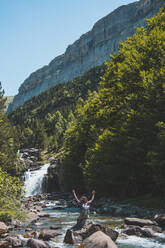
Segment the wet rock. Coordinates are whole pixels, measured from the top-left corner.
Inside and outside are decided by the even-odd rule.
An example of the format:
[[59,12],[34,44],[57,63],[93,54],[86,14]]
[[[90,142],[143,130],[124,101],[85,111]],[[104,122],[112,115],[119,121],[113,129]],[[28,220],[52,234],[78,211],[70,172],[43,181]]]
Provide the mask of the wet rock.
[[57,162],[56,160],[54,164],[50,163],[52,164],[48,167],[48,172],[45,176],[43,180],[43,188],[45,192],[61,191],[59,190],[61,189],[60,182],[60,170],[61,170],[60,166]]
[[40,238],[46,241],[50,240],[50,239],[60,235],[62,234],[53,230],[48,229],[44,229],[44,231],[43,229],[39,236],[39,238]]
[[111,238],[102,232],[100,231],[98,231],[94,233],[83,241],[83,243],[84,246],[81,247],[88,248],[95,248],[97,247],[102,248],[117,248],[116,244],[111,240]]
[[32,212],[29,212],[27,215],[27,221],[30,223],[35,223],[38,219],[39,221],[39,217],[36,213]]
[[51,226],[50,227],[51,230],[57,230],[62,228],[54,225],[53,225]]
[[51,216],[47,213],[45,212],[39,212],[38,215],[40,218],[49,217]]
[[125,224],[130,225],[140,226],[140,227],[153,225],[157,225],[157,223],[148,219],[133,218],[125,218],[124,220]]
[[32,231],[32,228],[28,227],[24,230],[28,232]]
[[[162,228],[158,226],[152,225],[154,226],[151,225],[150,227],[149,225],[150,229],[151,229],[155,232],[160,233],[162,233]],[[149,226],[144,226],[144,228],[149,228],[147,227]]]
[[8,228],[4,222],[0,222],[0,234],[6,233],[8,230]]
[[144,237],[151,238],[155,237],[155,235],[154,231],[150,228],[146,227],[148,228],[144,228],[137,226],[128,226],[127,228],[122,231],[122,233],[124,233],[131,236],[132,235],[134,235],[140,237]]
[[6,248],[7,246],[7,248],[11,245],[10,244],[9,242],[5,240],[1,240],[0,243],[0,247],[2,248]]
[[158,215],[158,214],[154,216],[154,220],[162,227],[165,227],[165,215]]
[[[0,237],[2,238],[4,238],[8,237],[8,233],[3,233],[3,235],[2,233]],[[9,230],[9,229],[8,228],[8,230]]]
[[49,244],[43,241],[36,239],[29,239],[27,243],[28,246],[32,248],[50,248]]
[[113,240],[115,241],[116,240],[118,236],[118,232],[114,231],[111,229],[107,227],[105,227],[99,224],[95,224],[88,220],[82,225],[77,224],[72,228],[67,230],[66,234],[64,238],[64,242],[70,244],[75,244],[80,243],[85,239],[92,235],[94,233],[98,231],[102,231],[103,232],[107,235]]
[[40,226],[44,223],[40,222],[37,222],[36,221],[35,226]]
[[24,227],[24,223],[18,220],[16,220],[12,219],[11,225],[15,227],[16,228],[20,228]]
[[37,231],[33,231],[31,232],[27,232],[22,236],[25,238],[33,238],[38,239],[40,234],[41,233]]
[[13,246],[11,247],[22,247],[23,246],[23,242],[19,239],[14,237],[9,237],[9,236],[4,240],[7,241]]

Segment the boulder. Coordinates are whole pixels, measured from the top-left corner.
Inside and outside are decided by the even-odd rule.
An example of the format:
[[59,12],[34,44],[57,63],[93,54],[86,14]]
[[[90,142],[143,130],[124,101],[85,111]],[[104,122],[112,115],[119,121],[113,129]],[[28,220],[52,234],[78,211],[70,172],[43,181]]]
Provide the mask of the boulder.
[[27,243],[28,246],[32,248],[50,248],[49,244],[43,241],[36,239],[29,239]]
[[0,243],[0,248],[6,248],[7,246],[7,248],[11,245],[10,244],[9,242],[5,240],[1,240]]
[[140,227],[153,225],[157,225],[157,223],[148,219],[133,218],[125,218],[124,220],[125,224],[130,225],[140,226]]
[[23,242],[19,239],[15,237],[11,237],[7,236],[9,237],[5,238],[5,242],[6,241],[10,243],[12,247],[22,247],[23,246]]
[[30,223],[34,223],[38,220],[39,220],[40,217],[38,216],[39,215],[33,212],[28,212],[27,217],[27,222]]
[[16,228],[20,228],[24,227],[24,223],[18,220],[16,220],[12,219],[11,224],[13,226]]
[[43,239],[43,240],[47,241],[57,236],[61,235],[62,234],[53,230],[47,229],[43,229],[39,236],[39,238]]
[[39,212],[38,215],[40,218],[50,217],[50,214],[49,214],[45,212]]
[[0,234],[6,233],[8,230],[8,228],[4,222],[0,222]]
[[100,231],[98,231],[94,233],[83,241],[83,243],[84,246],[81,247],[88,248],[98,248],[96,247],[103,248],[117,248],[116,244],[111,240],[111,238],[102,232]]
[[90,236],[94,233],[98,231],[101,231],[111,238],[114,242],[116,240],[118,236],[118,232],[115,231],[107,227],[105,227],[99,224],[95,224],[88,220],[89,221],[85,220],[87,221],[81,226],[78,224],[77,224],[73,227],[70,229],[68,229],[64,238],[64,242],[70,244],[74,244],[83,243],[81,242]]
[[56,230],[61,229],[61,227],[53,225],[51,225],[50,228],[52,230]]
[[128,226],[127,228],[122,231],[122,233],[124,233],[131,236],[132,235],[134,235],[140,237],[152,238],[156,236],[155,235],[154,231],[150,228],[146,227],[148,228],[144,228],[137,226]]
[[159,226],[164,227],[165,227],[165,215],[155,215],[154,220],[157,222]]

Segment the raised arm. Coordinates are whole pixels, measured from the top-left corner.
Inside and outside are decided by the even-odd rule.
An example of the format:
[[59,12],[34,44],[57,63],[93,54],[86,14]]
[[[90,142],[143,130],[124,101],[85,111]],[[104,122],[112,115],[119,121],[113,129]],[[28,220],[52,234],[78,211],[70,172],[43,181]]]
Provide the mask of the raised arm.
[[91,200],[88,201],[88,203],[92,203],[94,199],[95,195],[95,190],[92,191],[92,196]]
[[77,196],[74,189],[72,191],[75,198],[77,202],[81,202],[80,201]]

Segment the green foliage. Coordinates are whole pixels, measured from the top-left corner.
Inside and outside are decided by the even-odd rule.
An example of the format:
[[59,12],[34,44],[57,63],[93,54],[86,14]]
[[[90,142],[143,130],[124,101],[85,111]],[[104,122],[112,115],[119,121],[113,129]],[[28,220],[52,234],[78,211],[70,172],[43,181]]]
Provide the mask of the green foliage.
[[[75,113],[75,119],[66,131],[64,147],[64,157],[62,161],[64,172],[64,180],[66,183],[66,188],[77,187],[82,190],[95,188],[100,195],[107,194],[113,194],[121,197],[145,194],[149,192],[154,193],[164,193],[163,189],[165,185],[165,153],[163,152],[165,148],[165,114],[164,110],[165,102],[165,13],[163,8],[158,15],[148,20],[146,29],[142,28],[138,29],[136,34],[125,42],[120,44],[119,53],[111,56],[111,60],[106,63],[106,70],[101,82],[99,91],[91,93],[85,104],[78,104]],[[78,179],[81,178],[81,186]]]
[[5,107],[5,98],[3,97],[4,91],[2,91],[1,84],[0,85],[0,220],[4,220],[6,222],[9,218],[10,220],[10,216],[15,217],[20,217],[22,214],[20,210],[20,198],[22,194],[22,185],[17,177],[10,176],[17,173],[17,169],[16,157],[17,147],[15,141],[14,129],[12,127],[9,121],[5,112],[3,111]]
[[24,104],[24,106],[17,109],[10,114],[9,117],[10,120],[15,127],[17,142],[20,148],[31,147],[33,146],[44,149],[47,148],[50,152],[52,151],[57,152],[62,145],[63,137],[67,124],[68,120],[73,119],[74,117],[73,111],[77,102],[79,98],[86,99],[89,91],[92,91],[96,89],[99,81],[104,72],[104,66],[100,66],[92,69],[86,73],[82,76],[75,79],[64,84],[58,84],[47,91],[38,96],[33,98]]
[[12,217],[19,219],[23,218],[24,214],[20,211],[21,206],[20,199],[22,195],[22,184],[18,178],[16,177],[10,176],[5,172],[2,171],[2,169],[0,169],[0,220],[2,220],[6,222]]

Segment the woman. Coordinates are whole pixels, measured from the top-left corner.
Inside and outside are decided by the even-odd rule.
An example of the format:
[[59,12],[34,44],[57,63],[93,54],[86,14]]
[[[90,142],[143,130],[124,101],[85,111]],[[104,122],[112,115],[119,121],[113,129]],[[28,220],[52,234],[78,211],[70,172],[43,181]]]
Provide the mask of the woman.
[[89,213],[90,205],[93,201],[95,196],[95,190],[92,191],[92,196],[91,200],[88,201],[87,197],[85,196],[81,196],[79,200],[74,189],[72,191],[75,198],[78,203],[78,204],[80,208],[80,215],[77,220],[77,225],[75,226],[80,225],[78,226],[83,226],[88,218],[89,218]]

